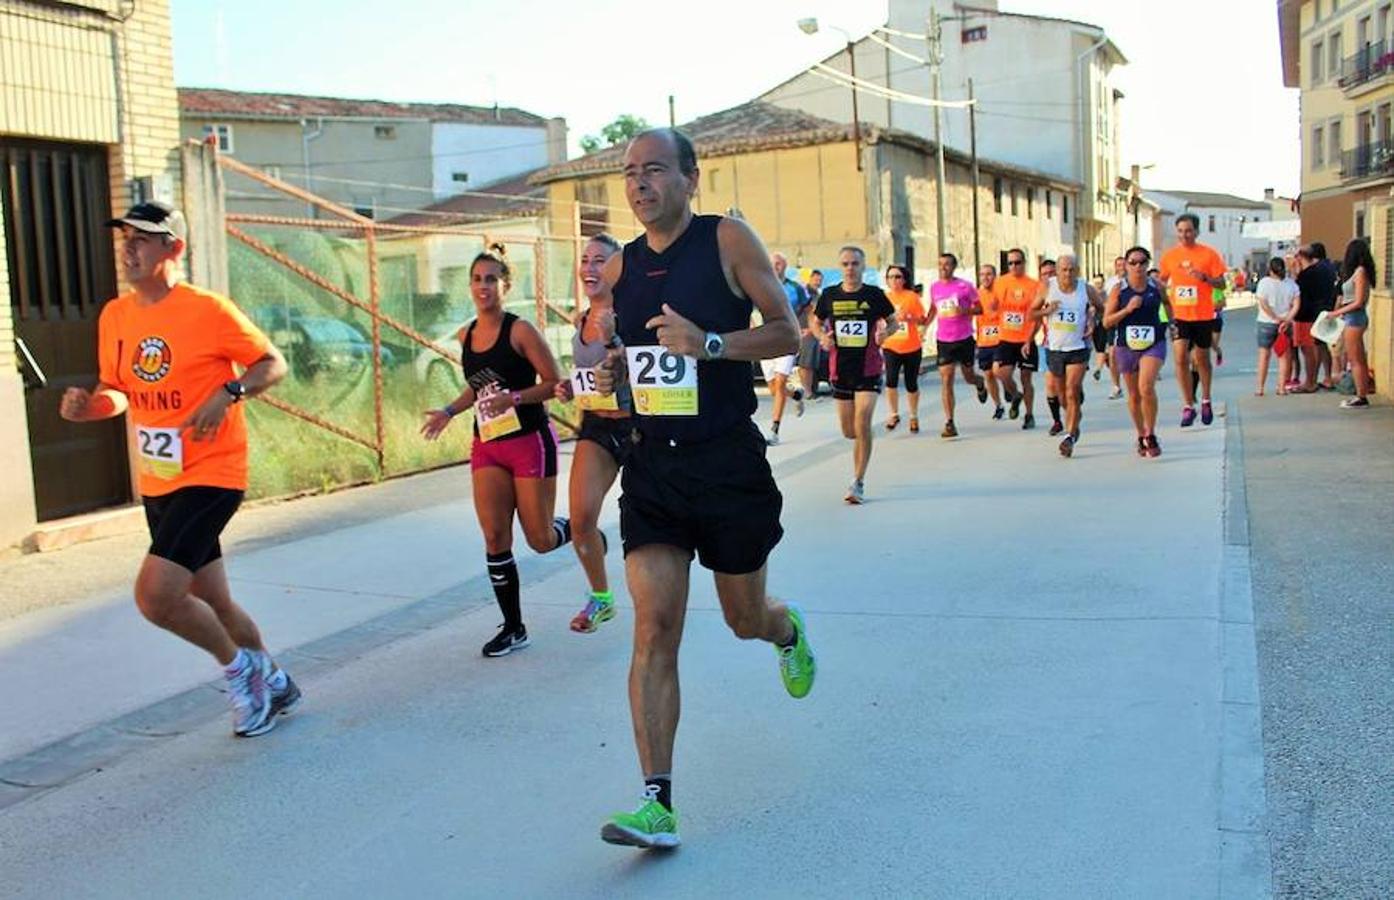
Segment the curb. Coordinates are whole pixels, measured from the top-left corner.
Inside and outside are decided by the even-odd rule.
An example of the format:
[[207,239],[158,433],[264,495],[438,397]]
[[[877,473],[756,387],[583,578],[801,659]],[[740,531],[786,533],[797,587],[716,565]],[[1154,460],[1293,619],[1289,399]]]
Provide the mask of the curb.
[[1253,604],[1243,439],[1237,403],[1224,409],[1224,545],[1221,576],[1220,647],[1222,670],[1218,837],[1220,849],[1220,878],[1217,895],[1224,898],[1273,897],[1271,844],[1266,829],[1266,799],[1265,768]]
[[[128,754],[207,725],[226,714],[222,680],[206,682],[162,700],[75,733],[14,758],[0,761],[0,812],[110,766]],[[483,572],[436,594],[301,645],[279,651],[275,657],[293,671],[302,684],[380,648],[430,630],[454,618],[493,608],[494,600],[488,574]],[[840,436],[804,450],[772,466],[778,481],[848,452]],[[517,561],[524,582],[536,583],[579,565],[573,553],[524,556]]]

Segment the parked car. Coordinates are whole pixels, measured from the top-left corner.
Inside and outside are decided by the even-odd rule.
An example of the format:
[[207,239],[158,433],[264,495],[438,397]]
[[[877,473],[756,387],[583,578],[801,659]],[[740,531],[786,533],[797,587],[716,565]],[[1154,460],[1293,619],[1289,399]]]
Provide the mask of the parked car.
[[[292,316],[289,330],[290,345],[282,348],[289,358],[292,370],[299,378],[310,378],[323,371],[344,371],[371,364],[372,344],[370,338],[346,321],[328,317]],[[395,363],[395,356],[389,347],[379,346],[379,357],[383,366],[388,367]]]

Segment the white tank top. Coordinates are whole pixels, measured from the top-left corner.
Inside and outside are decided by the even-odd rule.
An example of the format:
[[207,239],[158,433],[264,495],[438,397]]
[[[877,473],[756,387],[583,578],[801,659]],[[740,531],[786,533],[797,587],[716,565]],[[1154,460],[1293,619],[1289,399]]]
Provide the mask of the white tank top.
[[1089,305],[1086,281],[1077,278],[1074,290],[1067,295],[1060,290],[1057,279],[1053,278],[1048,283],[1046,303],[1058,303],[1059,307],[1046,319],[1047,329],[1047,349],[1055,351],[1068,351],[1084,349],[1088,346],[1085,337]]

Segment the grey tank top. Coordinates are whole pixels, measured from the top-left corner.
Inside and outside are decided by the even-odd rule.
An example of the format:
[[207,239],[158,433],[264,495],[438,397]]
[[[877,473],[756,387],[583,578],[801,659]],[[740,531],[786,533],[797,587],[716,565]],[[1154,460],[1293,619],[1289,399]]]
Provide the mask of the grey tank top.
[[[598,365],[605,360],[608,350],[601,340],[587,345],[582,338],[586,320],[590,310],[588,308],[578,321],[572,341],[573,368],[590,368]],[[620,412],[632,413],[632,392],[627,380],[622,380],[616,390]]]

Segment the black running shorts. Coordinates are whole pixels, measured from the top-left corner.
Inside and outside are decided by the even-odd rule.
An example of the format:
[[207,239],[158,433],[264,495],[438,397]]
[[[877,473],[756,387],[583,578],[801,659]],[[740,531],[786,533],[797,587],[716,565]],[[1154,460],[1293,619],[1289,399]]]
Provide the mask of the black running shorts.
[[152,542],[148,553],[179,565],[193,573],[221,558],[220,534],[238,508],[244,496],[243,491],[209,486],[189,486],[161,496],[142,498]]
[[1039,347],[1034,343],[1029,344],[1028,356],[1023,357],[1022,352],[1023,344],[1019,342],[1000,341],[996,349],[995,362],[1000,365],[1020,367],[1024,371],[1038,372],[1039,366]]
[[1201,321],[1178,321],[1173,322],[1173,340],[1187,343],[1194,349],[1208,350],[1212,348],[1214,331],[1213,320]]
[[626,461],[633,446],[632,435],[634,427],[630,417],[605,417],[586,412],[583,416],[580,430],[577,437],[577,441],[588,441],[598,444],[610,454],[618,466],[623,466]]
[[620,526],[625,556],[652,543],[669,545],[695,554],[704,567],[722,574],[746,574],[760,570],[784,533],[779,520],[783,501],[766,458],[766,440],[752,421],[746,420],[712,439],[685,445],[643,436],[634,446],[621,475]]
[[951,342],[937,341],[937,366],[942,367],[956,365],[961,365],[971,367],[974,363],[976,344],[972,337],[964,340]]
[[1046,353],[1048,372],[1058,377],[1064,377],[1066,373],[1066,367],[1072,365],[1088,366],[1091,352],[1088,347],[1075,350],[1054,351],[1048,349]]

